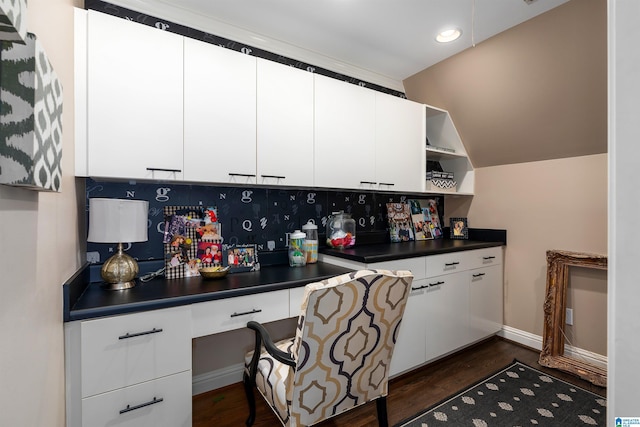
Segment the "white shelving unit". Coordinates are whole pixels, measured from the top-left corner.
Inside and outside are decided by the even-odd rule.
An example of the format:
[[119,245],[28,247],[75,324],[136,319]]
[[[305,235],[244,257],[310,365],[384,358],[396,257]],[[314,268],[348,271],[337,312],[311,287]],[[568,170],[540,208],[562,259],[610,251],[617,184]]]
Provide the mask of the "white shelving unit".
[[[439,161],[444,171],[454,172],[454,179],[457,183],[457,192],[430,191],[425,191],[428,193],[451,195],[474,195],[474,169],[467,155],[466,150],[451,118],[450,114],[445,110],[428,105],[426,105],[426,134],[430,145],[425,145],[425,161]],[[453,150],[455,151],[440,150],[436,147]]]

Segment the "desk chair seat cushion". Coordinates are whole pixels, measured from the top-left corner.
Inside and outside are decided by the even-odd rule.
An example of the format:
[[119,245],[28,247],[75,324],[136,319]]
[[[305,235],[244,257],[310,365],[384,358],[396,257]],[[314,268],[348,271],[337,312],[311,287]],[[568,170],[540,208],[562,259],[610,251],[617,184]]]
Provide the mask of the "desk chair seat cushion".
[[[279,362],[264,352],[259,359],[257,372],[264,380],[256,380],[256,386],[279,417],[285,426],[309,426],[354,407],[387,395],[389,367],[402,316],[411,287],[412,275],[409,271],[362,270],[306,285],[296,334],[293,340],[281,341],[278,346],[292,355],[296,363],[295,369]],[[247,365],[251,358],[247,355]]]

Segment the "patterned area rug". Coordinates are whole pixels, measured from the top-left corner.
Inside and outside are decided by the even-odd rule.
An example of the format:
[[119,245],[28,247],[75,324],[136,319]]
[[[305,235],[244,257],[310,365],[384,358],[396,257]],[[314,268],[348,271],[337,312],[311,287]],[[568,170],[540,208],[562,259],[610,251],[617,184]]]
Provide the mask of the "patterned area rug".
[[492,426],[606,426],[606,399],[591,392],[575,386],[514,360],[512,364],[474,386],[399,424],[395,427],[471,426],[475,427]]

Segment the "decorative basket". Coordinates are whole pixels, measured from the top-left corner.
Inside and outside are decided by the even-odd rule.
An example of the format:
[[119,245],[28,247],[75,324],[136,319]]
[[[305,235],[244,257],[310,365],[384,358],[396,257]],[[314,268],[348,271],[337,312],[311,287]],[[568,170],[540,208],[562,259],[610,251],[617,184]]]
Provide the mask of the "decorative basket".
[[442,192],[453,193],[457,192],[457,184],[455,180],[451,179],[431,179],[426,181],[426,191],[433,191]]

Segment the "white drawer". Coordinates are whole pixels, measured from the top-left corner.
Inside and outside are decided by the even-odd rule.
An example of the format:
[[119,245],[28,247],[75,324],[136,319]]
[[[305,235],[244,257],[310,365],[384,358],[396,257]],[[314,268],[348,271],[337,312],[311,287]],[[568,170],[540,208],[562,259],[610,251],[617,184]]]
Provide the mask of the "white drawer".
[[427,277],[432,277],[444,274],[467,270],[472,266],[470,251],[458,251],[460,252],[455,252],[429,256],[426,257],[426,273]]
[[502,252],[502,247],[495,247],[491,248],[481,249],[470,251],[469,252],[471,264],[470,268],[474,269],[476,268],[485,267],[493,265],[502,264],[503,253]]
[[187,371],[87,398],[82,400],[82,426],[89,427],[190,427],[192,423],[191,407],[192,403],[192,380],[191,371]]
[[191,369],[191,338],[189,332],[189,307],[172,308],[86,321],[81,323],[81,362],[82,398]]
[[414,280],[418,280],[427,277],[426,265],[424,257],[414,257],[416,258],[411,258],[368,264],[366,268],[375,269],[398,270],[407,270],[411,271],[414,277]]
[[193,338],[245,327],[248,321],[253,320],[261,323],[284,319],[289,317],[289,290],[275,291],[194,304],[191,306],[192,320],[192,334]]

